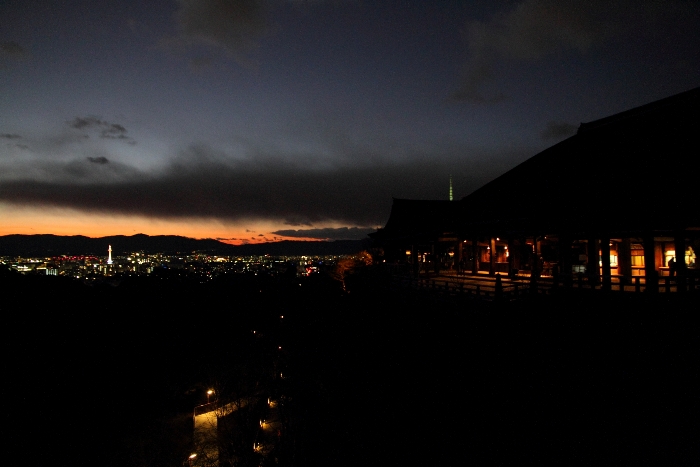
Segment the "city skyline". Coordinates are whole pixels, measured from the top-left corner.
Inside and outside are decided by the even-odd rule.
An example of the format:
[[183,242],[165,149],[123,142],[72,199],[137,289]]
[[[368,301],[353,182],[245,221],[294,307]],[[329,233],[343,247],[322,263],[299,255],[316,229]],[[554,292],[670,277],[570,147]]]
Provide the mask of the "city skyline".
[[97,5],[81,1],[54,7],[35,1],[1,5],[0,70],[0,182],[0,235],[43,233],[92,236],[147,234],[213,238],[236,244],[291,239],[361,238],[386,222],[393,198],[448,199],[453,184],[456,200],[537,153],[574,133],[578,125],[694,88],[700,84],[700,6],[694,2],[561,2],[533,0],[498,3],[478,1],[433,5],[428,2],[290,1],[275,0],[219,1],[180,0],[150,3],[108,2]]

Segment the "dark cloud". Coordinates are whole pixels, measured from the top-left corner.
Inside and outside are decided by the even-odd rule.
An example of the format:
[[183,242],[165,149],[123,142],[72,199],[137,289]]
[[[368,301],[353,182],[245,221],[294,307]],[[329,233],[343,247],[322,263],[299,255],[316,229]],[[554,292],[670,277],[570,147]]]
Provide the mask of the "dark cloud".
[[127,138],[126,134],[127,130],[121,125],[117,124],[107,124],[105,128],[102,129],[101,133],[101,137],[106,138],[112,138],[125,139]]
[[[101,138],[125,140],[131,144],[135,144],[132,138],[128,137],[126,128],[123,125],[106,121],[94,116],[90,116],[86,117],[77,117],[71,121],[67,122],[70,127],[79,130],[96,130]],[[88,139],[89,135],[83,135]]]
[[71,128],[80,129],[92,127],[100,127],[105,122],[96,117],[76,117],[74,120],[67,122]]
[[242,60],[246,53],[257,46],[257,39],[267,31],[266,10],[266,2],[259,0],[179,0],[175,18],[180,33],[174,42],[188,46],[199,44],[221,49]]
[[10,134],[4,133],[6,134],[0,134],[0,138],[9,139],[21,139],[22,137],[18,134]]
[[487,60],[480,64],[475,60],[465,72],[459,87],[449,95],[451,100],[469,102],[477,104],[493,104],[505,100],[506,96],[501,92],[490,90],[486,91],[484,88],[486,83],[489,83],[494,78],[494,72],[491,65]]
[[465,195],[524,159],[529,153],[525,151],[495,158],[481,157],[482,163],[470,159],[454,164],[455,155],[469,153],[466,148],[454,148],[452,153],[434,157],[416,158],[409,162],[368,164],[358,167],[339,167],[310,171],[306,165],[272,158],[225,163],[202,147],[191,149],[159,175],[140,172],[119,164],[82,163],[78,161],[36,169],[36,174],[28,175],[26,167],[16,171],[11,179],[0,181],[0,200],[18,204],[70,207],[84,211],[142,215],[157,218],[202,218],[236,221],[266,219],[298,225],[317,225],[324,222],[336,222],[355,226],[376,227],[384,224],[388,216],[392,198],[448,199],[449,173],[464,191],[455,195]]
[[142,183],[148,179],[147,175],[127,165],[117,162],[112,162],[103,156],[92,156],[84,158],[65,160],[34,160],[17,163],[11,160],[0,165],[0,183],[12,180],[29,180],[39,184],[48,183],[60,186],[79,185],[89,185],[94,183],[113,184],[119,184],[127,182],[134,183]]
[[550,140],[554,139],[557,140],[565,138],[571,136],[576,133],[578,127],[572,124],[564,122],[548,122],[547,128],[540,133],[541,137],[545,140]]
[[87,157],[87,160],[93,163],[100,164],[105,164],[109,163],[109,161],[106,157],[100,156],[102,157]]
[[27,57],[28,55],[27,51],[20,45],[16,42],[12,41],[5,41],[0,43],[0,63],[7,60],[12,59],[21,59]]
[[[525,0],[515,3],[509,3],[510,8],[495,15],[484,21],[471,21],[466,27],[466,35],[469,57],[460,85],[452,95],[453,99],[478,103],[491,103],[501,101],[505,96],[495,87],[497,79],[507,72],[513,63],[532,63],[557,54],[572,53],[583,54],[615,37],[625,35],[636,38],[652,29],[655,21],[672,9],[664,7],[664,2],[623,0],[615,2],[593,0],[584,2],[572,0]],[[668,7],[684,3],[681,1],[668,1]]]
[[195,57],[190,60],[190,64],[193,70],[199,70],[207,67],[211,65],[214,61],[214,56],[210,55],[199,56]]
[[355,240],[367,238],[367,234],[376,231],[375,229],[366,229],[354,227],[352,228],[343,227],[341,228],[303,229],[295,230],[280,230],[272,232],[274,234],[289,237],[298,237],[313,238],[327,240]]

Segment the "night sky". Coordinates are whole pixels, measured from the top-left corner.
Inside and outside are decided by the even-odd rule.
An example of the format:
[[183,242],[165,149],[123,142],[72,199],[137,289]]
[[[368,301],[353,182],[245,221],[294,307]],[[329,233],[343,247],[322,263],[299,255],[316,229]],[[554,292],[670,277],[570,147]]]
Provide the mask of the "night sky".
[[365,1],[241,0],[68,1],[8,0],[0,3],[0,234],[52,233],[65,235],[170,234],[223,239],[235,243],[301,238],[361,238],[387,221],[393,198],[447,199],[450,174],[457,199],[576,131],[577,125],[700,86],[700,2],[694,1]]

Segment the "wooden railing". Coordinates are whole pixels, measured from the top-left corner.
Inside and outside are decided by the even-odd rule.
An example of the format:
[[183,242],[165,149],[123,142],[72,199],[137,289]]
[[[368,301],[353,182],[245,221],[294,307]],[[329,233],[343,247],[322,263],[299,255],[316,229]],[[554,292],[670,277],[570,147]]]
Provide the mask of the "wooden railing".
[[[559,288],[570,288],[584,290],[604,290],[600,279],[596,280],[580,274],[560,275],[556,279],[552,277],[539,277],[534,280],[529,276],[516,275],[511,277],[501,276],[500,285],[494,276],[477,275],[441,276],[421,276],[417,277],[406,274],[392,274],[392,284],[396,287],[430,291],[440,294],[453,296],[486,300],[502,299],[509,300],[520,298],[526,295],[550,293]],[[645,292],[648,287],[656,285],[651,290],[663,293],[679,293],[679,284],[685,283],[684,290],[690,292],[700,290],[700,278],[693,275],[687,275],[682,282],[677,278],[663,277],[657,278],[656,284],[652,284],[644,277],[636,276],[626,279],[618,276],[611,278],[610,292],[637,293]]]

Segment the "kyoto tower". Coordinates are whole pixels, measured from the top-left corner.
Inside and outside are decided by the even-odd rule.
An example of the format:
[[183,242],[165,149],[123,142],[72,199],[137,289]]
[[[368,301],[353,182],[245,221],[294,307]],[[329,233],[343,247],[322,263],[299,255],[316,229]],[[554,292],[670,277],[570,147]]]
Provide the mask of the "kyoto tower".
[[108,252],[108,257],[107,264],[109,265],[113,264],[112,257],[111,258],[112,250],[111,245],[109,245]]

